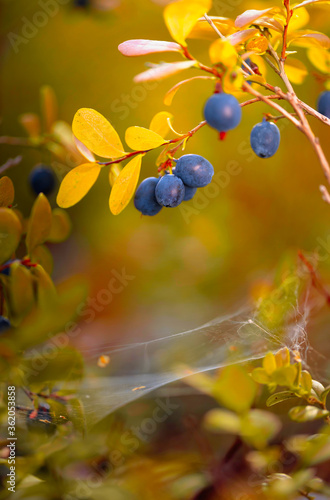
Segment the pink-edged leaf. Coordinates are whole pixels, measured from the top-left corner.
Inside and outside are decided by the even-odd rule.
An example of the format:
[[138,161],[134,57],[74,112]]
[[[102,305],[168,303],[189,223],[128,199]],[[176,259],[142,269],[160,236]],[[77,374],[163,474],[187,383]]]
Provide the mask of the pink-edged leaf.
[[209,76],[204,76],[198,75],[200,76],[195,76],[191,78],[182,81],[178,83],[169,90],[166,94],[163,101],[165,105],[170,106],[172,103],[174,97],[177,92],[181,87],[183,85],[190,82],[191,81],[199,79],[206,79],[210,80],[215,79],[215,77]]
[[250,28],[252,29],[248,29],[236,32],[231,35],[227,37],[227,40],[234,46],[242,43],[249,39],[260,31],[254,28]]
[[299,46],[308,48],[313,46],[320,47],[326,49],[330,49],[330,40],[328,36],[323,33],[317,32],[312,32],[308,30],[301,31],[297,31],[291,35],[287,44],[291,44]]
[[163,79],[189,68],[195,65],[197,61],[182,61],[184,62],[165,63],[157,65],[151,68],[146,71],[135,76],[134,82],[155,81]]
[[75,144],[78,150],[82,156],[91,162],[95,162],[95,157],[93,153],[78,139],[74,136],[73,135],[75,143]]
[[322,3],[329,4],[330,2],[325,0],[306,0],[301,3],[293,6],[292,8],[293,10],[310,5],[318,3]]
[[235,21],[235,25],[237,28],[241,28],[247,25],[251,25],[255,21],[267,13],[274,10],[274,9],[275,8],[271,7],[263,10],[253,10],[255,9],[245,11],[245,12],[238,16]]
[[179,52],[183,50],[180,45],[176,43],[172,42],[152,40],[138,39],[133,39],[124,42],[119,45],[118,49],[122,54],[126,56],[133,57],[145,55],[154,53],[167,52]]

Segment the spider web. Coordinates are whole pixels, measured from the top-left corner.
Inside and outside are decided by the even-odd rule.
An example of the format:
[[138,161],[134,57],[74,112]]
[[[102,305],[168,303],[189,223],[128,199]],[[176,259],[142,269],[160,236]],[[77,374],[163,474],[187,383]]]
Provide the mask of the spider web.
[[89,424],[93,424],[125,405],[160,388],[164,388],[165,395],[169,384],[182,380],[191,375],[211,371],[232,364],[249,362],[262,358],[269,351],[275,352],[286,345],[292,353],[299,352],[303,360],[307,360],[309,345],[306,332],[308,309],[306,304],[303,315],[298,308],[293,307],[293,320],[281,334],[268,331],[257,319],[252,309],[243,309],[235,313],[217,318],[199,328],[157,339],[113,347],[108,343],[88,350],[88,355],[96,360],[100,355],[108,355],[111,363],[105,368],[100,368],[84,380],[80,395]]

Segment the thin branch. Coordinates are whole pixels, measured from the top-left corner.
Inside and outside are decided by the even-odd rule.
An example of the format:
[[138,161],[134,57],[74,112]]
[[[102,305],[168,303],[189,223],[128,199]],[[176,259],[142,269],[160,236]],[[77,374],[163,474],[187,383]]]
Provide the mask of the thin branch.
[[22,161],[23,157],[21,156],[16,156],[18,157],[8,159],[8,161],[0,167],[0,174],[1,174],[10,168],[17,165]]

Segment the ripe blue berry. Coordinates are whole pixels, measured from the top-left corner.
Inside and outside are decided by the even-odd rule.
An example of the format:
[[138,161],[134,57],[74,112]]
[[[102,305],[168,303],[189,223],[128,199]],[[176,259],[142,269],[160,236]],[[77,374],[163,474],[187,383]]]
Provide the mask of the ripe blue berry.
[[6,330],[10,329],[11,325],[8,319],[2,316],[0,316],[0,333],[4,333]]
[[178,177],[172,174],[169,174],[162,177],[157,184],[155,192],[156,198],[158,203],[163,206],[168,207],[175,207],[179,205],[183,200],[185,195],[185,189],[182,180]]
[[214,174],[214,170],[212,164],[207,160],[201,156],[192,154],[188,154],[181,157],[177,162],[175,171],[175,175],[181,179],[186,186],[193,187],[204,187],[210,183]]
[[192,199],[196,193],[197,192],[197,188],[196,187],[192,187],[185,185],[184,184],[185,190],[185,194],[183,202],[184,201],[188,201]]
[[8,276],[10,275],[11,264],[16,261],[12,260],[9,260],[3,264],[3,266],[7,266],[2,270],[0,272],[2,274]]
[[209,98],[204,107],[204,117],[208,124],[220,132],[226,132],[237,127],[241,120],[242,114],[241,106],[236,98],[229,94],[222,93],[218,94],[215,94]]
[[140,211],[144,215],[153,216],[160,212],[162,206],[157,202],[155,194],[155,189],[160,179],[154,177],[150,177],[142,181],[135,194],[134,203],[136,209]]
[[29,179],[31,187],[35,194],[44,193],[42,194],[48,195],[54,190],[56,182],[54,172],[48,167],[43,165],[39,165],[33,169],[30,175]]
[[269,158],[275,154],[279,146],[280,140],[280,132],[277,126],[273,123],[263,120],[262,122],[254,126],[251,132],[250,139],[250,143],[253,150],[259,158]]
[[317,106],[318,112],[330,119],[330,91],[324,91],[319,95]]

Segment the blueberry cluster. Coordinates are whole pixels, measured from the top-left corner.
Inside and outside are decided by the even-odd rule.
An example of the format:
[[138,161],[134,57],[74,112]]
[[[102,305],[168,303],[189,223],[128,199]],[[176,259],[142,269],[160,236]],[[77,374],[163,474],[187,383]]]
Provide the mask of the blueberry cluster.
[[151,177],[144,180],[137,189],[134,200],[135,207],[144,215],[154,216],[164,207],[176,207],[184,201],[191,200],[199,187],[204,187],[211,182],[214,172],[213,166],[204,158],[198,155],[188,154],[181,157],[176,163],[176,167],[172,169],[172,173],[167,173],[159,178]]
[[320,95],[318,99],[317,106],[318,112],[330,119],[330,91],[325,91],[320,94]]
[[30,185],[33,191],[37,196],[41,193],[48,195],[52,193],[54,189],[56,184],[56,180],[55,175],[52,169],[45,165],[41,164],[35,167],[31,172],[29,178]]

